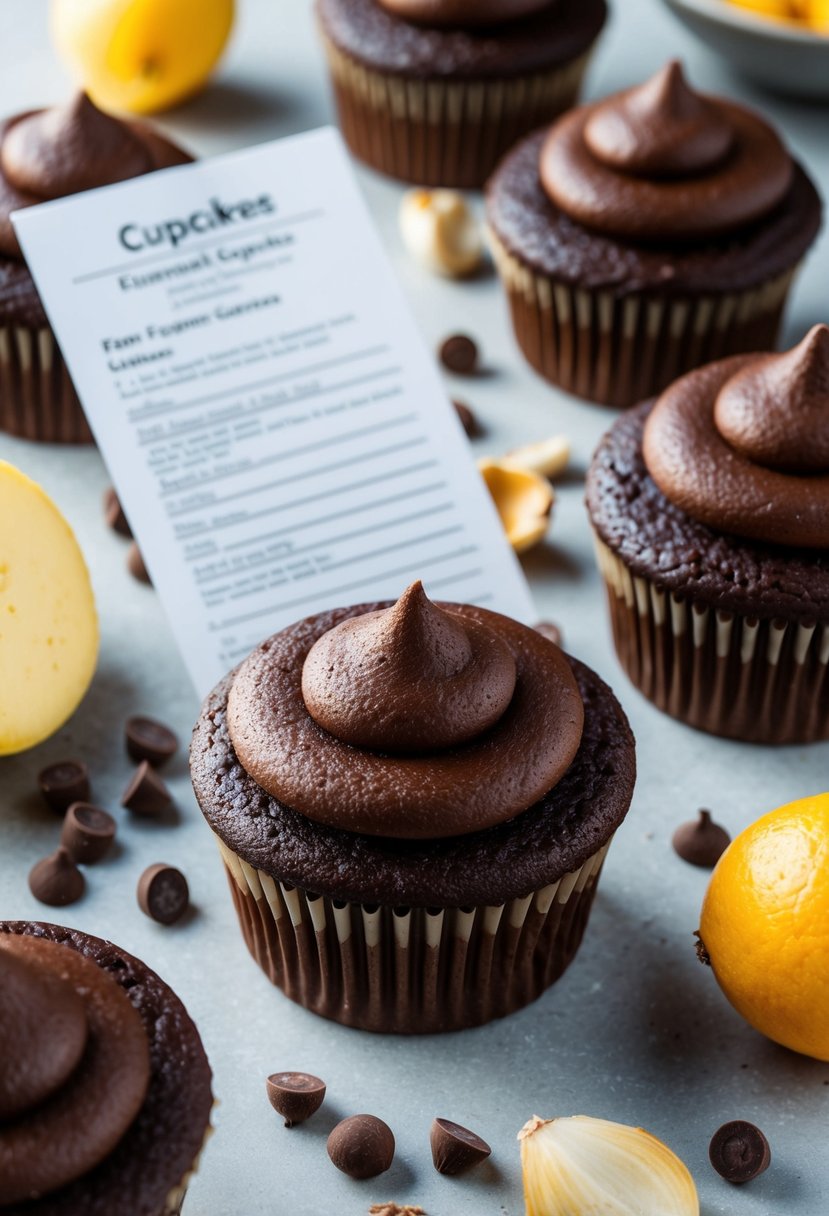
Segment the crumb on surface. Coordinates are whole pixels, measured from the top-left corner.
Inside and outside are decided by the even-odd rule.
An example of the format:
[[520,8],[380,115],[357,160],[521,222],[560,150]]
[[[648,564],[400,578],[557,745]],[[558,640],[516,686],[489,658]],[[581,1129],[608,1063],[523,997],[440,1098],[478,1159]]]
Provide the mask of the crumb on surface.
[[372,1205],[369,1210],[369,1216],[426,1216],[424,1210],[419,1206],[405,1205],[401,1206],[393,1202],[384,1203]]

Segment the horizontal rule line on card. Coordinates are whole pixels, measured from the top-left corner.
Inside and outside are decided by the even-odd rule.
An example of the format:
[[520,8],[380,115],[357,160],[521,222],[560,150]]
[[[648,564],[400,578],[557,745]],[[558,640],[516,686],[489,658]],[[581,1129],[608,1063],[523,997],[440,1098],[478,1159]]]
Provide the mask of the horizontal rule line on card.
[[193,512],[206,511],[245,498],[265,493],[299,481],[304,483],[315,477],[323,476],[336,471],[349,468],[396,453],[425,445],[429,442],[426,436],[414,436],[416,437],[364,453],[358,457],[353,456],[314,468],[304,469],[301,472],[272,481],[255,485],[224,496],[196,502],[168,512],[169,518],[178,519]]
[[205,486],[230,477],[239,476],[248,476],[260,469],[305,455],[311,452],[359,439],[378,432],[391,429],[414,421],[418,418],[414,412],[367,426],[340,433],[323,440],[293,448],[242,466],[223,470],[183,487],[172,485],[163,487],[160,492],[160,498],[167,498],[173,495],[196,492]]
[[[239,517],[205,526],[184,537],[183,539],[197,539],[226,528],[242,526],[257,518],[262,518],[294,508],[319,501],[320,495],[316,494],[290,502],[271,506],[255,512],[245,512]],[[347,484],[325,492],[328,501],[337,496],[390,480],[436,467],[439,462],[435,457],[412,465],[394,469],[370,478]]]
[[287,379],[296,380],[307,375],[389,352],[389,344],[380,344],[293,370],[277,373],[264,379],[233,387],[182,402],[175,402],[164,405],[148,405],[134,409],[129,414],[129,421],[136,425],[161,417],[167,414],[234,397],[266,387]]
[[[224,545],[221,551],[226,553],[254,546],[285,535],[308,529],[336,520],[342,519],[343,511],[336,511],[304,522],[271,531]],[[368,511],[391,505],[397,502],[445,489],[447,484],[445,480],[440,480],[379,499],[364,503],[349,509],[348,513],[349,517]],[[450,507],[455,504],[451,502],[446,505]]]
[[[220,417],[199,417],[161,436],[155,435],[144,438],[139,443],[140,448],[156,444],[163,445],[214,427],[243,423],[252,418],[271,411],[297,405],[337,392],[358,387],[398,374],[401,369],[397,364],[378,371],[320,387],[312,391],[306,391],[280,401],[268,402],[255,407],[248,407],[240,412]],[[399,395],[401,389],[393,389],[394,394]],[[302,423],[308,419],[301,419]]]
[[274,616],[292,610],[311,600],[324,598],[330,602],[336,602],[333,597],[369,584],[376,584],[384,579],[393,578],[409,573],[413,570],[422,571],[421,577],[426,578],[428,569],[432,566],[477,552],[477,546],[465,546],[453,551],[426,559],[419,559],[398,568],[367,576],[352,583],[314,592],[294,600],[272,604],[265,608],[217,623],[210,623],[210,632],[218,632],[263,616]]
[[[300,547],[292,547],[283,554],[268,553],[256,559],[252,559],[236,568],[211,571],[196,577],[198,587],[222,577],[230,581],[245,576],[248,572],[282,559],[292,559],[322,547],[332,548],[344,542],[406,524],[451,510],[455,505],[451,500],[432,507],[381,522],[373,522],[366,527],[343,534],[324,538]],[[327,566],[326,571],[333,567]]]
[[106,267],[72,278],[73,285],[82,284],[115,274],[130,271],[137,267],[185,259],[193,253],[238,239],[246,239],[250,234],[263,232],[291,224],[298,224],[323,216],[325,211],[318,208],[261,224],[251,226],[241,231],[225,232],[222,236],[210,238],[190,244],[185,248],[176,247],[166,253],[137,258],[129,262]]

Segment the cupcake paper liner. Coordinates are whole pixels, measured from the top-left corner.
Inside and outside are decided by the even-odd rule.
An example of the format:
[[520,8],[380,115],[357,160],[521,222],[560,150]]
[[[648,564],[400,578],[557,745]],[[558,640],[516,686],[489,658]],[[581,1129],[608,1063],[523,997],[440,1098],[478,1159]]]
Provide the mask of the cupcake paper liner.
[[709,361],[748,351],[773,349],[785,301],[797,267],[745,292],[701,294],[684,298],[644,292],[619,296],[608,290],[576,288],[536,272],[513,256],[490,228],[489,237],[493,255],[509,301],[516,339],[526,359],[544,378],[576,396],[600,404],[624,408],[658,393],[677,377]]
[[689,725],[723,737],[764,744],[805,743],[829,738],[829,624],[801,624],[778,619],[762,619],[717,610],[688,596],[669,593],[634,573],[596,536],[597,561],[606,584],[615,646],[619,659],[633,683],[657,708]]
[[575,103],[591,52],[542,73],[514,79],[473,80],[409,79],[367,68],[342,52],[323,34],[324,43],[343,135],[355,156],[379,171],[416,185],[480,189],[502,155],[525,133],[552,120]]
[[541,890],[499,906],[464,908],[419,908],[356,904],[310,893],[277,881],[243,861],[217,837],[242,931],[251,954],[274,983],[293,1000],[316,1013],[346,1025],[376,1032],[425,1033],[448,1031],[478,1025],[514,1011],[534,1000],[563,973],[579,948],[609,841],[580,868]]
[[18,325],[1,325],[0,330],[0,430],[25,439],[59,443],[92,443],[93,438],[65,364],[52,332],[48,327],[34,328]]

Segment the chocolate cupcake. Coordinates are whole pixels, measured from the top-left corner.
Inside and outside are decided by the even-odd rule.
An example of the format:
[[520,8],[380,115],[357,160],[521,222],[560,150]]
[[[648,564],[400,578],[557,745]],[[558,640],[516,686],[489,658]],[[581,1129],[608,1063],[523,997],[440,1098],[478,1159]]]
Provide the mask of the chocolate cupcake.
[[481,187],[501,156],[523,135],[567,110],[576,100],[589,55],[608,15],[605,0],[317,0],[317,12],[343,133],[352,153],[374,168],[402,180],[428,186]]
[[190,762],[197,800],[217,838],[247,946],[274,983],[307,1009],[348,1025],[375,1031],[408,1033],[456,1030],[508,1014],[536,998],[565,970],[580,944],[606,851],[631,802],[635,771],[633,738],[622,710],[600,678],[532,629],[478,607],[431,603],[417,582],[394,604],[372,604],[326,612],[301,621],[267,640],[209,694],[194,733]]
[[821,202],[812,182],[762,117],[728,100],[697,94],[685,82],[680,65],[674,61],[646,84],[566,114],[549,131],[533,134],[506,158],[487,187],[487,210],[495,259],[508,296],[517,340],[529,363],[553,384],[596,403],[626,407],[660,391],[681,374],[714,359],[774,345],[785,300],[795,272],[820,228]]
[[0,1058],[0,1212],[10,1216],[176,1216],[207,1135],[212,1104],[210,1069],[197,1031],[177,997],[149,968],[111,943],[71,929],[41,923],[0,921],[0,1022],[4,1046]]
[[118,120],[99,111],[84,93],[65,106],[22,113],[0,123],[0,429],[24,438],[52,442],[92,442],[92,436],[10,221],[11,212],[28,206],[190,161],[191,157],[145,125]]
[[678,380],[655,403],[646,403],[618,420],[599,446],[587,478],[587,504],[596,536],[599,564],[606,583],[616,650],[630,678],[661,710],[693,726],[721,736],[760,743],[802,743],[829,738],[829,327],[818,325],[795,350],[782,355],[737,356],[711,364]]

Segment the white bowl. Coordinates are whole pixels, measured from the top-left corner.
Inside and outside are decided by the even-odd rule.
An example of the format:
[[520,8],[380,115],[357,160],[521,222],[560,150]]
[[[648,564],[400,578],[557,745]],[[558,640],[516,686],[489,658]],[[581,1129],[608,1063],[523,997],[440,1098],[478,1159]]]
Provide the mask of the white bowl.
[[676,17],[711,47],[730,61],[735,68],[762,84],[789,95],[829,100],[829,37],[797,25],[774,21],[722,0],[663,0]]

